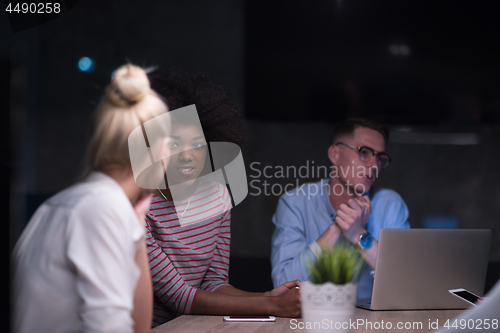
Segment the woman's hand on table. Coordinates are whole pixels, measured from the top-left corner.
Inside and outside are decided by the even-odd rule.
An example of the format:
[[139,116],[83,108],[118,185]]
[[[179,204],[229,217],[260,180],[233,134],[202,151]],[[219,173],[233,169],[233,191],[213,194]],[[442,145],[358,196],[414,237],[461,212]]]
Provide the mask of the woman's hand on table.
[[[273,306],[269,314],[282,317],[301,317],[301,310],[300,291],[298,288],[292,287],[280,295],[272,297],[272,302]],[[278,288],[282,286],[276,287]]]
[[301,280],[296,280],[292,281],[286,282],[270,291],[265,292],[263,295],[266,296],[278,296],[282,294],[291,289],[292,289],[300,287]]

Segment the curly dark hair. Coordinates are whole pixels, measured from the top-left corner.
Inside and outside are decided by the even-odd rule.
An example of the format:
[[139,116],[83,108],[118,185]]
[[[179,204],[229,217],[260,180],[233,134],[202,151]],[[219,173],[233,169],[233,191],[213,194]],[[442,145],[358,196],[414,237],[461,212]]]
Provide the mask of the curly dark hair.
[[154,73],[150,76],[150,80],[152,89],[165,98],[168,106],[171,111],[189,105],[195,104],[206,140],[210,142],[218,141],[239,144],[243,143],[245,139],[242,127],[242,118],[236,106],[225,89],[221,86],[212,81],[208,75],[201,73],[194,74],[188,73],[180,68],[174,68],[164,72],[160,71]]

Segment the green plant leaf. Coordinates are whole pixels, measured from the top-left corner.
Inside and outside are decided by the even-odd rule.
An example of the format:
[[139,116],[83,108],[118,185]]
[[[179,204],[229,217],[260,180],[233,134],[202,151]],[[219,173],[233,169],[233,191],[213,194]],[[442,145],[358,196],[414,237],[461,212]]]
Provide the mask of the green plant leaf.
[[365,264],[364,260],[355,247],[344,239],[336,244],[331,250],[323,250],[317,257],[315,262],[309,259],[309,265],[311,273],[311,282],[315,284],[322,284],[329,281],[335,284],[345,284],[351,282],[356,282],[363,266]]

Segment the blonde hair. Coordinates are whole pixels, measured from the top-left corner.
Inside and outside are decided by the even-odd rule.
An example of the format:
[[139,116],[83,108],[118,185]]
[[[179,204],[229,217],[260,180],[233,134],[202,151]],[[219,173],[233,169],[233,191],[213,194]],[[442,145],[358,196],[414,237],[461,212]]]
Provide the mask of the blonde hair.
[[116,169],[120,169],[126,171],[131,170],[131,164],[128,143],[128,137],[133,130],[147,121],[157,116],[168,112],[168,107],[156,93],[151,89],[149,80],[144,70],[136,65],[128,64],[120,67],[116,72],[110,84],[106,87],[104,95],[96,109],[92,134],[87,153],[87,173],[91,171],[100,171],[105,172]]

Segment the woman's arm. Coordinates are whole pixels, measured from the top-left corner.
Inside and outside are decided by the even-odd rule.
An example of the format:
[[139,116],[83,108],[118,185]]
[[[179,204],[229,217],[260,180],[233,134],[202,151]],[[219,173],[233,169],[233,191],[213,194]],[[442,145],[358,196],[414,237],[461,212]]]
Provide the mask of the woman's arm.
[[[200,289],[211,292],[216,292],[221,289],[225,289],[229,287],[229,280],[230,248],[230,230],[231,212],[228,208],[221,217],[221,222],[218,228],[218,234],[211,262],[203,279],[200,285]],[[233,290],[237,288],[229,288]]]
[[296,317],[300,316],[300,302],[298,289],[294,288],[298,285],[299,281],[288,282],[270,291],[263,293],[247,292],[228,285],[228,278],[230,255],[230,240],[231,202],[225,187],[223,187],[222,201],[224,205],[222,220],[219,231],[219,235],[214,253],[214,257],[205,277],[200,287],[201,290],[196,294],[193,304],[192,314],[249,315],[275,315],[287,317]]
[[[150,331],[152,319],[152,311],[153,301],[151,277],[145,241],[141,239],[136,252],[135,261],[140,270],[140,276],[137,282],[134,294],[134,299],[133,310],[131,315],[134,322],[134,329],[135,333],[146,333]],[[134,206],[134,210],[138,218],[138,223],[143,231],[144,233],[144,224],[142,223],[149,208],[151,200],[151,195],[143,193],[136,204]]]
[[300,281],[298,280],[287,282],[277,287],[270,291],[264,292],[249,292],[241,290],[231,286],[224,287],[216,291],[217,293],[221,293],[226,295],[239,296],[253,297],[258,296],[278,296],[282,294],[292,288],[299,287]]
[[[245,292],[226,285],[213,292],[195,289],[184,284],[182,278],[173,266],[168,257],[159,248],[151,234],[151,230],[147,227],[148,231],[146,235],[150,257],[150,265],[152,264],[156,273],[152,274],[153,289],[157,296],[173,310],[178,313],[194,314],[231,315],[274,315],[288,317],[300,317],[300,304],[299,291],[295,286],[297,282],[289,282],[288,287],[281,286],[270,291],[268,296],[256,296],[252,293]],[[252,296],[244,296],[249,294]]]
[[229,295],[218,292],[210,292],[199,290],[195,297],[191,314],[229,315],[274,315],[284,317],[300,317],[301,313],[299,289],[294,287],[289,289],[285,292],[278,296],[239,296]]
[[144,241],[142,240],[136,253],[135,261],[140,270],[140,276],[134,294],[134,307],[132,313],[132,318],[134,321],[134,329],[135,333],[146,333],[150,331],[152,318],[152,308],[153,304],[152,287],[150,270],[147,256],[146,245]]
[[100,196],[95,196],[82,203],[73,212],[67,228],[67,256],[76,273],[76,291],[82,302],[79,315],[82,320],[82,331],[117,332],[132,332],[134,325],[132,315],[134,303],[133,294],[137,284],[136,273],[137,267],[134,262],[135,254],[135,243],[131,237],[131,226],[125,224],[130,222],[130,217],[127,210],[121,209],[122,203],[111,198],[104,198]]
[[194,298],[198,290],[188,285],[184,280],[170,260],[157,243],[153,235],[153,230],[146,218],[146,241],[153,291],[156,297],[167,307],[174,313],[190,314]]
[[215,292],[218,293],[233,296],[242,296],[249,297],[264,296],[264,292],[249,292],[239,289],[236,288],[232,286],[227,286],[219,289]]

